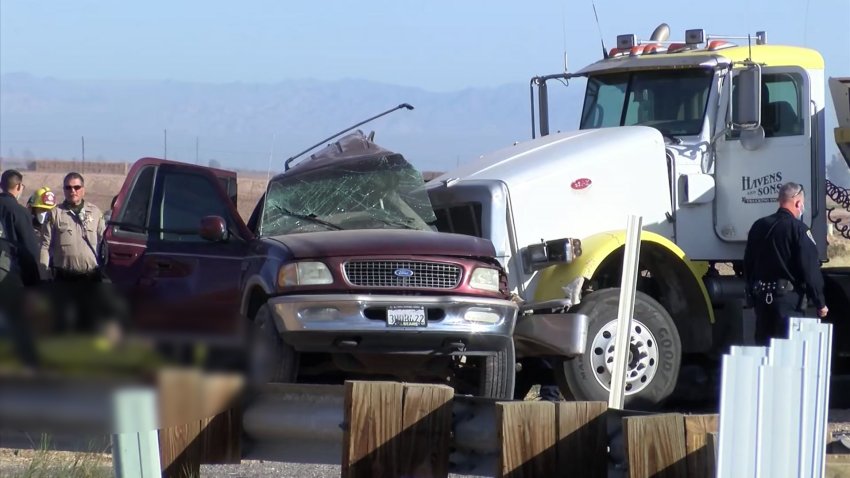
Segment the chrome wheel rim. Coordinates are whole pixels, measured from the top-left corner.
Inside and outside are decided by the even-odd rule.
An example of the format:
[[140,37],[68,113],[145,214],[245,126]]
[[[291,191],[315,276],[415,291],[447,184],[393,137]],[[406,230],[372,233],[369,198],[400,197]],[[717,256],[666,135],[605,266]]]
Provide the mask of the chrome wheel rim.
[[[649,329],[643,323],[633,318],[629,347],[629,355],[627,365],[625,387],[625,395],[633,395],[645,389],[652,381],[658,368],[659,357],[657,341]],[[614,361],[614,352],[617,333],[617,320],[612,320],[603,326],[597,333],[591,343],[590,351],[591,363],[593,374],[599,384],[609,392],[612,377]]]

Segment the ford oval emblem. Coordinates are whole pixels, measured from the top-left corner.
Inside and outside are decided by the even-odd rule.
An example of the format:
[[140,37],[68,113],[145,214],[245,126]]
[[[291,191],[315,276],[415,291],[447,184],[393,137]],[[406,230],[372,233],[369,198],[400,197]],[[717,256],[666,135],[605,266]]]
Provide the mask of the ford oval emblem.
[[584,189],[588,187],[592,184],[592,181],[588,178],[580,178],[578,179],[577,179],[571,183],[571,188],[575,190],[580,190]]
[[411,277],[415,274],[412,270],[405,268],[399,268],[394,271],[394,275],[398,277]]

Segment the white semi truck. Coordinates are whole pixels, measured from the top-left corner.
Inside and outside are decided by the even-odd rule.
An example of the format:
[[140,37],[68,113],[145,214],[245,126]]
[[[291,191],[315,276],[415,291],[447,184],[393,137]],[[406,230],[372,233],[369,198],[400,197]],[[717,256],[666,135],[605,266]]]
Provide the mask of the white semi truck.
[[[825,92],[824,59],[815,49],[767,44],[763,31],[739,45],[699,30],[687,30],[683,42],[668,41],[669,27],[662,25],[645,41],[623,34],[604,58],[577,72],[532,78],[532,139],[495,151],[432,180],[427,186],[441,230],[465,233],[490,239],[508,273],[512,291],[525,303],[546,303],[546,313],[568,311],[589,316],[585,353],[575,358],[552,360],[556,381],[565,396],[583,400],[606,400],[611,377],[626,220],[629,213],[643,216],[639,277],[627,376],[626,405],[653,408],[672,395],[684,357],[723,353],[730,344],[744,342],[741,331],[745,302],[741,265],[749,227],[758,218],[775,212],[777,191],[786,180],[804,184],[806,195],[805,221],[811,227],[821,258],[827,260],[827,203],[825,169]],[[586,77],[587,86],[578,130],[549,134],[547,80]],[[843,366],[850,357],[850,271],[825,268],[827,302],[836,325],[833,364]],[[847,93],[850,83],[835,80],[832,86],[838,113],[850,128]],[[534,125],[534,87],[539,101],[539,123]]]

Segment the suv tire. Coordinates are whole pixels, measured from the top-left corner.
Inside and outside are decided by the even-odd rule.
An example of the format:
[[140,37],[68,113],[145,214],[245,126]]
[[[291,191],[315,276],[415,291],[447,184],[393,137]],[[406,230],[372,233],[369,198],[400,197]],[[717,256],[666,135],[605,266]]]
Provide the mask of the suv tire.
[[480,395],[489,398],[494,398],[512,400],[514,394],[516,361],[513,340],[510,343],[496,353],[484,357],[480,380]]
[[268,304],[263,304],[254,316],[250,346],[248,351],[249,363],[249,373],[254,383],[263,384],[270,382],[285,383],[295,382],[297,377],[298,361],[298,353],[289,345],[283,341],[275,325],[271,309]]

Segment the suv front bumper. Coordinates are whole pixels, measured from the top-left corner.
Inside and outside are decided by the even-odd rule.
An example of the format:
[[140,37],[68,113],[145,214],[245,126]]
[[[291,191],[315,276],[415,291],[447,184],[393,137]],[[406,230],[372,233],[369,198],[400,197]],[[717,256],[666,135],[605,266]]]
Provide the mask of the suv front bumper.
[[[273,311],[276,325],[284,340],[300,352],[412,353],[419,354],[440,353],[474,355],[478,352],[484,354],[496,352],[511,344],[519,307],[513,301],[463,296],[411,296],[335,294],[331,295],[302,295],[273,297],[269,302]],[[428,318],[426,327],[396,327],[387,325],[386,311],[389,306],[424,306]],[[487,321],[475,321],[476,317],[486,317]]]

